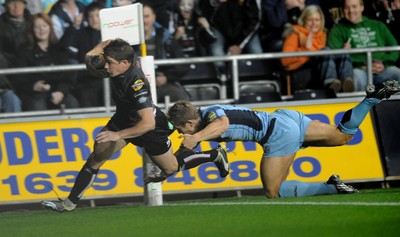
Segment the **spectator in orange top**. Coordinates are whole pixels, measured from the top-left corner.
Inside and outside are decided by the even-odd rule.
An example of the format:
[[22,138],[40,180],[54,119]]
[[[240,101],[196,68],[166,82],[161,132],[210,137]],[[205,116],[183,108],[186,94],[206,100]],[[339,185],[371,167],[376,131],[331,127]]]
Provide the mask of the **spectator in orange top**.
[[[354,91],[353,76],[353,67],[349,55],[322,55],[320,56],[310,57],[302,56],[298,57],[282,58],[281,61],[286,70],[291,74],[294,90],[307,89],[329,88],[337,92],[341,91],[346,92],[350,92]],[[285,38],[282,51],[285,52],[296,52],[313,51],[330,49],[326,47],[327,35],[324,25],[324,14],[318,5],[308,5],[303,11],[299,18],[297,25],[293,25],[286,32],[287,37]]]

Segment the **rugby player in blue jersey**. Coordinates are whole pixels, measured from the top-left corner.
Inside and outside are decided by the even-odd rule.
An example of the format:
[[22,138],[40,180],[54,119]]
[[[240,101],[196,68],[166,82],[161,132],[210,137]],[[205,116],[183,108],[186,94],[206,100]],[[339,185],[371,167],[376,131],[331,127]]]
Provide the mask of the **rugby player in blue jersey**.
[[280,109],[271,113],[252,110],[241,106],[223,105],[217,105],[201,108],[194,107],[191,103],[184,101],[176,102],[168,111],[168,119],[183,136],[182,146],[192,150],[202,141],[251,141],[256,142],[262,146],[264,151],[260,164],[261,179],[266,197],[270,198],[310,196],[326,194],[353,193],[359,192],[354,188],[341,182],[339,175],[332,175],[326,183],[308,183],[296,181],[285,181],[289,173],[289,169],[293,162],[297,151],[301,148],[311,146],[318,147],[339,146],[347,144],[352,138],[371,108],[382,100],[400,91],[400,87],[398,81],[389,81],[378,85],[368,85],[367,90],[367,96],[356,106],[345,113],[341,121],[337,127],[317,120],[312,120],[298,111]]

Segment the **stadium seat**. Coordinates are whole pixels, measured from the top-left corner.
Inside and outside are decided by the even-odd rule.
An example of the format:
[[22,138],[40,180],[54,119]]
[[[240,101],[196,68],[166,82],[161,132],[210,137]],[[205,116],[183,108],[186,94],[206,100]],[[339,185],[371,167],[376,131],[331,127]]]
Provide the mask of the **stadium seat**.
[[306,89],[304,90],[296,90],[293,95],[293,100],[303,100],[322,99],[333,98],[337,98],[336,94],[333,90],[329,89]]
[[208,84],[188,85],[184,85],[185,90],[189,93],[190,96],[192,101],[210,100],[214,100],[221,99],[221,87],[219,84],[215,83],[208,83]]
[[274,65],[269,62],[273,62],[270,60],[239,60],[238,63],[238,70],[240,80],[273,80],[278,78],[275,69]]
[[183,76],[180,80],[182,84],[193,84],[198,82],[207,81],[207,82],[212,81],[216,81],[217,79],[217,75],[214,67],[213,64],[209,63],[191,63],[189,66],[189,72]]
[[280,92],[280,87],[277,81],[273,80],[257,80],[255,81],[240,81],[239,84],[239,90],[240,94],[256,93],[271,92]]
[[240,95],[254,93],[272,92],[276,92],[280,93],[280,89],[279,78],[277,74],[274,70],[273,64],[268,63],[273,61],[269,60],[239,60],[238,63],[239,89]]
[[221,99],[221,86],[218,79],[214,66],[210,63],[193,63],[189,65],[190,70],[186,75],[181,78],[180,82],[185,89],[189,94],[192,101]]
[[260,93],[260,92],[253,93],[249,93],[241,94],[237,103],[240,104],[256,103],[260,103],[275,102],[282,101],[282,99],[279,93],[275,91],[272,91],[268,92],[264,92]]
[[279,85],[276,81],[272,80],[258,80],[256,81],[244,81],[239,83],[239,98],[238,103],[261,103],[270,102],[283,101],[280,94]]

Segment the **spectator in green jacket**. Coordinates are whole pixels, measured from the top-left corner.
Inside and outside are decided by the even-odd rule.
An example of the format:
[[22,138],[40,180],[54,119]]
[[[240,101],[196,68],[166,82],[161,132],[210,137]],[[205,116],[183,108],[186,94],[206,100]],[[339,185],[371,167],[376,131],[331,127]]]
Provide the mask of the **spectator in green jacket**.
[[[332,28],[328,36],[328,44],[331,49],[352,48],[369,48],[374,47],[397,46],[398,44],[395,38],[385,24],[379,21],[373,20],[363,16],[364,6],[363,0],[344,0],[343,4],[344,10],[344,19],[338,24]],[[373,83],[378,84],[390,80],[395,80],[400,82],[400,69],[394,65],[399,56],[399,51],[394,51],[390,52],[376,52],[372,54],[373,62],[372,61]],[[364,90],[368,82],[367,63],[366,65],[367,55],[364,53],[360,54],[351,54],[351,57],[354,69],[354,76],[355,90],[360,91]]]

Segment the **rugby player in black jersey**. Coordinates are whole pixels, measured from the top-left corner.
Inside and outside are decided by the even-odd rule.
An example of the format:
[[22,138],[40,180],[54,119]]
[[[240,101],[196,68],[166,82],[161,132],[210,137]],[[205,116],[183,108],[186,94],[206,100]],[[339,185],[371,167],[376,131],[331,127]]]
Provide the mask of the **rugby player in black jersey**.
[[162,180],[178,171],[192,168],[207,162],[215,162],[221,177],[225,177],[229,172],[229,168],[225,150],[219,146],[212,150],[204,152],[197,152],[181,147],[174,155],[169,136],[174,129],[163,112],[153,104],[149,83],[141,69],[134,51],[128,43],[121,39],[103,41],[86,54],[86,64],[88,71],[99,77],[110,77],[113,98],[116,105],[116,111],[107,124],[96,136],[93,150],[77,177],[68,198],[56,201],[42,201],[42,206],[55,211],[72,211],[84,193],[92,184],[101,166],[115,153],[119,151],[129,143],[142,147],[153,161],[162,171],[159,177],[152,177],[152,182]]

